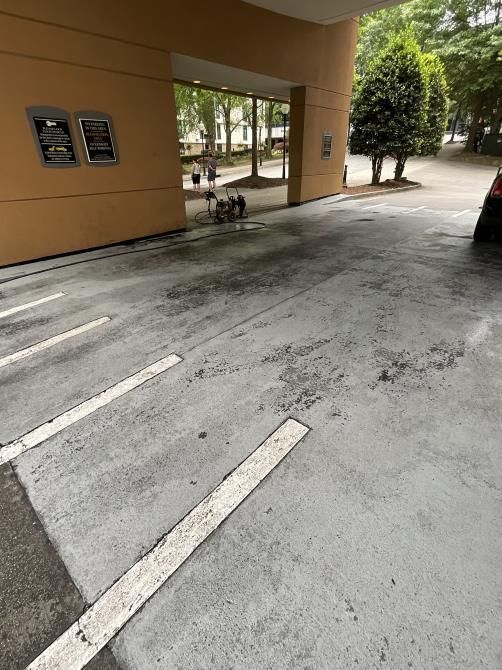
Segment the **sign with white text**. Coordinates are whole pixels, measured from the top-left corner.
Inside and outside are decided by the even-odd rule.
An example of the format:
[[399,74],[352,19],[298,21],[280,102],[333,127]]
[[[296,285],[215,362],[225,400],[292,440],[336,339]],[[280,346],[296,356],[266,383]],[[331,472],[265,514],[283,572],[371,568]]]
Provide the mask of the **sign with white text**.
[[105,118],[84,118],[79,116],[78,119],[80,126],[88,163],[91,164],[113,164],[117,162],[117,158],[114,145],[110,121]]

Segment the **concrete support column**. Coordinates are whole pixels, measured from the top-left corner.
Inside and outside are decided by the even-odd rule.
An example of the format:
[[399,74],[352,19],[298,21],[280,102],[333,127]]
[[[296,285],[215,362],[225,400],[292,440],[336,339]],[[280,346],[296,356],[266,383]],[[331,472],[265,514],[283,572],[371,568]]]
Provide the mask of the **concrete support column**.
[[[339,193],[342,188],[350,105],[350,96],[308,86],[302,86],[291,90],[291,117],[289,147],[289,174],[288,201],[291,205]],[[333,134],[332,154],[329,159],[322,159],[322,149],[323,135],[326,131]]]

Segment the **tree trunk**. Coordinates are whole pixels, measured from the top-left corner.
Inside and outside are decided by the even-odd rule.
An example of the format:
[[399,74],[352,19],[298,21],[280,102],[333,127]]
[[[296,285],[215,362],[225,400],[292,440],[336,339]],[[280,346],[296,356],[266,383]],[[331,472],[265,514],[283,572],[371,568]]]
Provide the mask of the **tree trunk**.
[[383,164],[383,156],[380,154],[375,154],[371,156],[372,168],[372,184],[380,184],[381,175]]
[[450,140],[448,141],[453,144],[456,131],[456,127],[457,127],[460,116],[461,110],[460,106],[458,106],[456,114],[453,123]]
[[498,134],[500,131],[502,123],[502,103],[497,109],[493,118],[492,123],[490,129],[490,134]]
[[408,156],[405,152],[400,152],[396,154],[396,163],[394,176],[395,180],[399,180],[402,178],[405,166]]
[[258,176],[258,153],[257,130],[257,98],[253,96],[252,101],[252,143],[252,155],[251,176]]
[[232,160],[232,139],[231,116],[231,111],[230,107],[224,109],[224,119],[225,127],[226,145],[225,158],[227,164],[231,164]]
[[267,111],[267,132],[266,153],[266,157],[271,159],[272,155],[272,129],[273,119],[274,103],[269,101]]
[[473,112],[472,118],[465,150],[468,152],[474,152],[475,146],[476,135],[481,114],[482,110],[482,99],[479,99],[476,103]]

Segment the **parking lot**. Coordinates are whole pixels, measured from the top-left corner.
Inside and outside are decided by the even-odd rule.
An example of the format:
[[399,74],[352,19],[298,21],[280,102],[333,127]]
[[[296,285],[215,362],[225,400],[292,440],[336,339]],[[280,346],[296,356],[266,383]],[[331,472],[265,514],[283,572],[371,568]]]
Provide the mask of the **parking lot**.
[[[98,668],[240,668],[490,668],[501,665],[501,508],[502,258],[500,245],[472,243],[478,205],[457,208],[419,190],[355,201],[326,200],[250,219],[248,228],[191,240],[165,239],[3,270],[0,276],[0,460],[3,480],[0,509],[13,510],[0,525],[0,539],[8,547],[0,579],[0,617],[12,621],[0,640],[0,668],[24,668],[70,628],[72,635],[33,668],[65,668],[85,657]],[[132,580],[120,595],[113,588],[124,575]],[[78,623],[83,610],[101,602],[94,615]],[[284,450],[275,461],[266,455],[269,446]],[[168,572],[164,551],[180,566]],[[172,535],[193,509],[188,528]]]

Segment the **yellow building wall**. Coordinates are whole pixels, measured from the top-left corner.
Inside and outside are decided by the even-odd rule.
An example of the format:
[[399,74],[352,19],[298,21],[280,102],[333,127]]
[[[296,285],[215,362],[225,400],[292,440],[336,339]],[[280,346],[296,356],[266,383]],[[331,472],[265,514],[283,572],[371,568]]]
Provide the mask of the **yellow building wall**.
[[[350,105],[350,96],[308,87],[300,87],[292,90],[291,101],[291,118],[288,199],[291,204],[300,203],[340,192],[342,187]],[[328,159],[322,159],[321,145],[324,131],[333,134],[332,156]]]
[[[351,20],[331,26],[322,26],[283,17],[237,0],[220,0],[218,16],[228,11],[236,25],[247,25],[246,33],[260,35],[259,49],[255,40],[218,39],[221,27],[213,12],[206,13],[203,21],[194,21],[193,5],[184,1],[144,0],[49,0],[0,0],[0,126],[3,130],[0,181],[0,266],[183,228],[185,217],[170,58],[171,51],[293,81],[303,85],[291,98],[297,109],[292,114],[292,154],[296,151],[295,173],[289,188],[292,203],[326,195],[338,186],[341,168],[338,156],[326,175],[327,166],[320,165],[320,129],[326,125],[346,132],[347,112],[331,106],[332,92],[348,101],[351,89],[357,22]],[[79,110],[96,110],[112,116],[121,164],[105,168],[85,165],[78,127],[72,122],[73,139],[82,164],[77,168],[42,168],[25,111],[30,106],[61,107],[71,114]],[[190,26],[188,37],[183,27]]]

